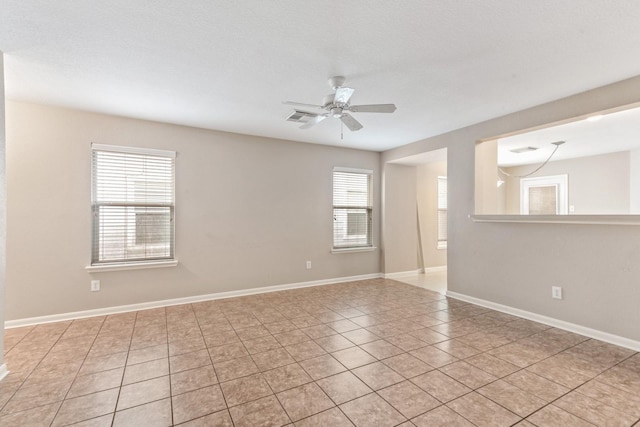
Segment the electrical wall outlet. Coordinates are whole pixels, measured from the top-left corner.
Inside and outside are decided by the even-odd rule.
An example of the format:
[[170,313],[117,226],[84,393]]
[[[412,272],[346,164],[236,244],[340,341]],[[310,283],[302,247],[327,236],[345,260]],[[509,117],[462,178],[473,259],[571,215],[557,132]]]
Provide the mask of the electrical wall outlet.
[[90,286],[90,290],[93,292],[100,291],[100,280],[91,280]]
[[306,261],[306,269],[311,269],[312,267],[311,261]]
[[563,299],[562,294],[562,288],[557,286],[552,286],[552,298],[555,299]]

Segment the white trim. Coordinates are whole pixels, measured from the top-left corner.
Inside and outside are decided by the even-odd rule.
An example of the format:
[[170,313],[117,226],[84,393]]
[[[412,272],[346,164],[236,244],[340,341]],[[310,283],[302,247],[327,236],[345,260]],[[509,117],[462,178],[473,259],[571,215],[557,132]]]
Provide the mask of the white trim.
[[492,222],[499,223],[533,223],[556,224],[574,224],[597,225],[640,225],[640,215],[468,215],[473,222],[484,223],[488,223]]
[[333,168],[333,172],[338,172],[357,173],[373,175],[373,170],[369,169],[362,169],[345,167],[335,166]]
[[2,364],[1,366],[0,364],[0,381],[6,377],[9,373],[6,364]]
[[439,241],[438,240],[436,249],[439,250],[446,250],[447,248],[447,241]]
[[627,348],[636,351],[640,351],[640,341],[638,341],[601,331],[553,318],[523,310],[481,299],[450,291],[447,291],[445,295],[449,297],[516,316],[561,329],[619,346]]
[[531,187],[554,187],[556,191],[556,215],[568,215],[568,175],[566,174],[558,175],[534,177],[520,178],[520,215],[529,215],[529,191]]
[[83,318],[121,313],[177,305],[257,294],[315,286],[327,285],[346,282],[380,278],[383,276],[379,273],[361,275],[311,281],[280,285],[269,286],[242,290],[221,292],[210,294],[133,304],[74,312],[20,319],[5,321],[5,328],[11,328]]
[[391,279],[402,278],[409,276],[414,276],[421,273],[421,269],[415,269],[417,270],[412,270],[400,272],[387,273],[383,273],[382,277],[387,279]]
[[365,247],[359,247],[345,248],[339,249],[341,248],[335,248],[331,250],[332,255],[333,254],[346,253],[365,252],[369,252],[374,251],[378,248],[374,246],[369,246]]
[[178,265],[178,260],[170,260],[168,261],[160,261],[140,262],[124,263],[106,264],[90,265],[85,267],[85,270],[91,273],[113,271],[133,270],[142,269],[174,267]]
[[134,154],[156,156],[161,157],[165,157],[176,158],[176,152],[174,151],[163,150],[146,148],[125,146],[109,145],[105,144],[93,143],[92,142],[91,147],[92,150]]

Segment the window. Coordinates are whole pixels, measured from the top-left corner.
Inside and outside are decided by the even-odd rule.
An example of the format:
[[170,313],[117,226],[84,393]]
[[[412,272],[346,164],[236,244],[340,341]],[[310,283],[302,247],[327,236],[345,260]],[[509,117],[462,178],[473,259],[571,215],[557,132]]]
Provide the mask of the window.
[[437,178],[438,182],[437,219],[437,249],[447,249],[447,223],[448,213],[447,209],[448,204],[447,200],[448,196],[447,187],[447,177],[440,176]]
[[521,214],[528,215],[552,215],[567,214],[568,200],[567,195],[568,175],[557,175],[555,176],[550,176],[530,178],[522,178],[520,182],[521,198]]
[[372,247],[372,210],[371,183],[372,171],[342,168],[334,168],[333,177],[333,249],[342,249],[368,247]]
[[92,210],[93,222],[92,265],[125,263],[160,260],[172,260],[174,256],[174,194],[175,172],[175,152],[115,146],[92,144]]

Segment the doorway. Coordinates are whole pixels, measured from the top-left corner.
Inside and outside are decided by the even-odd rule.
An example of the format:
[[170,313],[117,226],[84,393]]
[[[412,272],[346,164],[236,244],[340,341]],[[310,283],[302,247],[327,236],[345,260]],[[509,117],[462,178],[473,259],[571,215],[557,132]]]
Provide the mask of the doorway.
[[392,277],[397,280],[444,294],[447,290],[447,248],[448,214],[448,196],[449,184],[447,178],[447,149],[443,148],[395,160],[391,163],[415,168],[415,194],[410,195],[415,198],[415,210],[414,217],[416,221],[415,231],[417,244],[417,267],[415,271]]

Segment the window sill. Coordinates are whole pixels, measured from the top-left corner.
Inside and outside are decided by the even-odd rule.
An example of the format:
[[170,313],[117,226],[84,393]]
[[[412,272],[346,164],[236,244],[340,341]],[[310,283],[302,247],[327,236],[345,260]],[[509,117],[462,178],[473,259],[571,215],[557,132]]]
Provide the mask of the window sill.
[[91,273],[99,272],[118,271],[129,270],[146,269],[157,268],[174,267],[178,265],[178,260],[169,260],[167,261],[158,261],[144,262],[128,263],[106,264],[94,265],[86,266],[84,269]]
[[602,225],[640,225],[640,215],[470,215],[469,217],[473,222],[488,223],[534,223],[557,224],[579,224]]
[[447,242],[439,242],[438,241],[436,250],[446,250],[447,248]]
[[347,248],[341,249],[332,249],[331,252],[333,254],[345,253],[366,252],[370,252],[374,251],[378,248],[377,247],[372,246],[368,247]]

